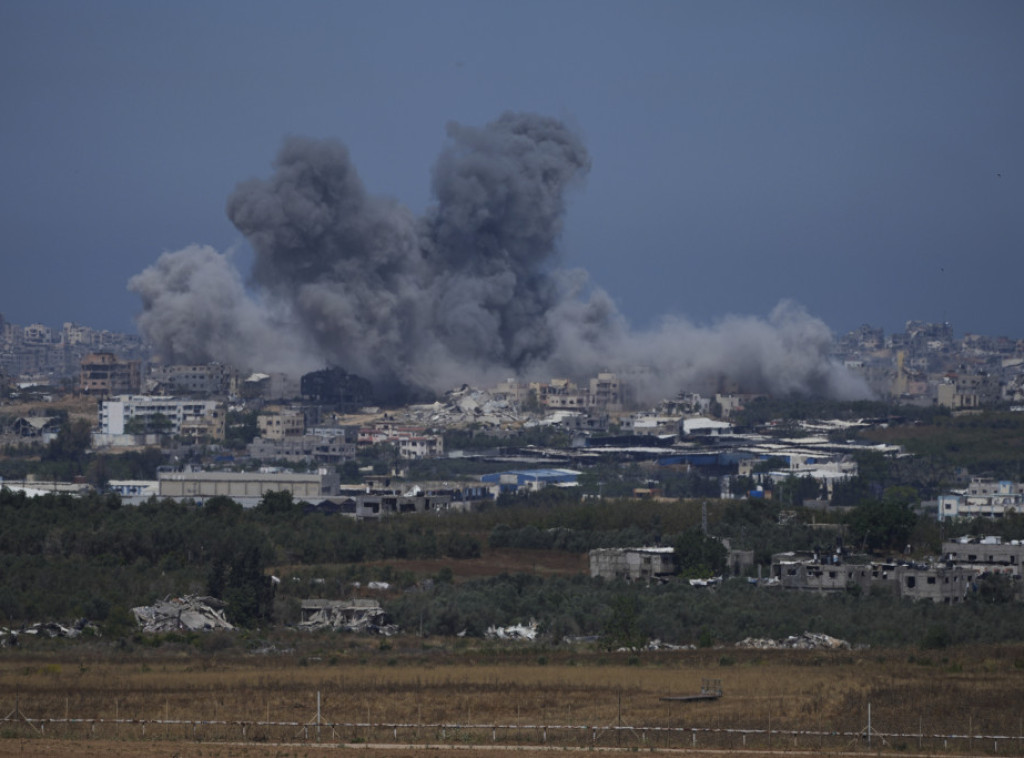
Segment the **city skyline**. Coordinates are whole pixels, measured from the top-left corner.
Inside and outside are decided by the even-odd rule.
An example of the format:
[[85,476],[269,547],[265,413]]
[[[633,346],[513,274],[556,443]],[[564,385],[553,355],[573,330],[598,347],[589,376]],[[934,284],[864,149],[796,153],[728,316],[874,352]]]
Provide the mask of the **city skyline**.
[[74,322],[131,334],[143,305],[126,284],[164,253],[209,244],[248,276],[254,254],[224,209],[238,183],[270,175],[272,161],[289,135],[345,143],[367,189],[422,214],[432,205],[430,177],[449,121],[477,129],[510,110],[551,116],[567,124],[585,145],[593,165],[571,189],[552,267],[585,270],[635,328],[647,329],[669,314],[708,326],[734,313],[764,318],[783,300],[794,300],[838,335],[868,323],[896,332],[908,320],[952,322],[957,332],[1018,337],[1017,282],[1024,280],[1022,148],[1024,53],[1016,41],[1024,25],[1024,8],[1015,3],[869,3],[827,5],[735,3],[521,3],[356,4],[180,3],[172,8],[108,1],[95,4],[12,2],[0,9],[2,88],[9,116],[1,127],[0,221],[6,232],[0,311],[15,324]]

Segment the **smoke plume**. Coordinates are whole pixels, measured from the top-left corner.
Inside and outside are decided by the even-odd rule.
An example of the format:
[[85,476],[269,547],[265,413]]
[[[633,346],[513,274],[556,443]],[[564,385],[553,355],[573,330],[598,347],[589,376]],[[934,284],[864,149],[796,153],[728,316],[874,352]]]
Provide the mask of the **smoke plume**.
[[269,179],[252,179],[239,184],[227,201],[227,216],[249,241],[255,254],[248,291],[228,256],[198,245],[166,254],[128,283],[143,301],[138,327],[169,362],[225,361],[241,369],[279,370],[297,374],[333,364],[372,380],[380,395],[394,398],[410,390],[442,391],[463,382],[490,382],[513,375],[525,378],[580,377],[625,366],[641,367],[639,390],[653,400],[684,389],[730,388],[745,392],[810,393],[844,397],[866,397],[867,389],[827,358],[832,338],[825,324],[791,303],[780,304],[767,319],[732,316],[706,328],[675,317],[650,332],[632,332],[606,292],[592,285],[584,272],[559,270],[556,260],[568,189],[586,177],[591,161],[580,139],[558,120],[530,114],[507,113],[483,127],[449,124],[447,141],[432,171],[433,206],[420,218],[389,198],[369,195],[341,142],[296,138],[284,141]]

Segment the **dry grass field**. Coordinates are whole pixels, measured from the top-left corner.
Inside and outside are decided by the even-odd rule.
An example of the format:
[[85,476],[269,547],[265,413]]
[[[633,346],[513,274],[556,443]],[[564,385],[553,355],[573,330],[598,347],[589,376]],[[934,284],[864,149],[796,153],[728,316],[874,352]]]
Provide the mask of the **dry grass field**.
[[[164,649],[113,653],[4,651],[0,658],[0,715],[17,712],[31,721],[12,719],[0,724],[0,755],[145,755],[216,756],[313,755],[346,743],[363,755],[396,754],[397,748],[370,748],[381,743],[431,746],[431,754],[465,747],[463,755],[499,747],[660,751],[669,748],[834,752],[865,749],[869,703],[875,749],[1017,755],[1024,753],[1024,646],[929,652],[906,650],[824,652],[717,649],[634,654],[425,643],[415,639],[397,640],[386,650],[352,636],[323,637],[321,654],[223,655]],[[697,693],[703,679],[720,679],[724,696],[716,701],[680,702],[661,698]],[[317,696],[321,723],[317,743]]]

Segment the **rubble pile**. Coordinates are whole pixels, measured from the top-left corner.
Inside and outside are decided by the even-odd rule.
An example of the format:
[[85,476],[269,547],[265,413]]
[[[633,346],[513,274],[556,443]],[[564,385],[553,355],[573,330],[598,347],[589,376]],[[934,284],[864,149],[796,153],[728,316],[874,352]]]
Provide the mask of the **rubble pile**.
[[504,627],[490,626],[485,633],[485,638],[490,639],[532,641],[536,639],[538,628],[538,621],[532,620],[527,624],[521,624]]
[[176,598],[166,598],[151,606],[142,606],[131,609],[143,632],[158,633],[176,631],[209,631],[218,629],[233,630],[234,626],[227,621],[222,610],[225,606],[224,602],[215,598],[195,595]]
[[298,625],[300,629],[313,631],[323,630],[374,633],[390,636],[398,632],[398,627],[384,623],[385,613],[378,600],[368,599],[354,599],[341,601],[319,600],[307,600],[302,602],[302,619]]
[[432,404],[410,406],[406,411],[408,422],[416,424],[430,426],[457,427],[461,425],[474,424],[490,427],[501,427],[520,422],[522,415],[514,402],[494,397],[491,393],[464,385],[460,388],[446,393],[443,401],[439,401]]
[[760,649],[791,649],[814,650],[848,650],[852,648],[849,642],[820,633],[805,632],[799,635],[793,635],[781,640],[776,640],[764,638],[747,638],[736,643],[736,647]]
[[75,638],[79,636],[87,629],[98,636],[100,632],[98,627],[87,619],[77,620],[73,625],[67,626],[54,622],[38,622],[24,627],[20,629],[0,628],[0,647],[17,646],[20,635],[37,636],[44,636],[50,638]]

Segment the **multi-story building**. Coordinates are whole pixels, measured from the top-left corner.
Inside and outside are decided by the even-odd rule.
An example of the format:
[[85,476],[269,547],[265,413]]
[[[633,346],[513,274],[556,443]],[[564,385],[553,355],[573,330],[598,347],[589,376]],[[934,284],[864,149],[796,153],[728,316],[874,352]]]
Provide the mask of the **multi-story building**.
[[962,517],[983,517],[999,518],[1007,514],[1024,512],[1024,483],[1017,483],[1010,481],[998,481],[981,478],[974,478],[966,489],[938,496],[938,520]]
[[194,395],[220,395],[227,394],[234,372],[223,364],[212,363],[197,365],[151,365],[149,371],[149,380],[147,387],[155,385],[156,391]]
[[379,422],[370,426],[361,428],[358,433],[358,443],[362,445],[370,445],[382,443],[396,444],[401,458],[408,460],[430,457],[438,457],[444,454],[443,436],[427,433],[426,427],[397,425],[389,422]]
[[267,440],[278,441],[288,438],[296,438],[305,435],[305,416],[301,411],[276,407],[271,407],[257,415],[257,424],[260,436]]
[[80,388],[83,393],[107,396],[137,393],[140,389],[140,362],[135,360],[121,361],[113,352],[90,353],[81,360]]
[[138,433],[157,433],[180,435],[191,429],[202,429],[214,439],[224,439],[226,413],[223,404],[212,400],[180,399],[166,396],[122,395],[101,403],[99,414],[99,434],[113,436]]
[[623,410],[630,401],[628,386],[621,382],[616,374],[607,372],[601,372],[595,377],[590,379],[588,405],[593,408],[614,412]]

